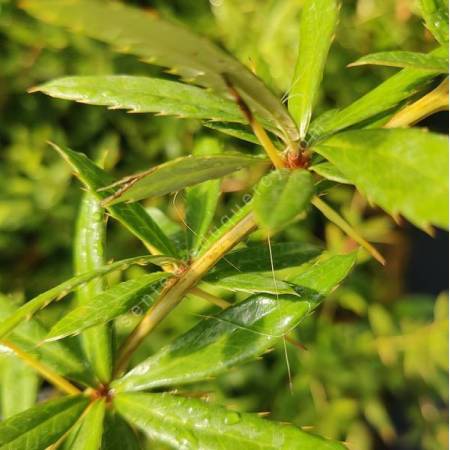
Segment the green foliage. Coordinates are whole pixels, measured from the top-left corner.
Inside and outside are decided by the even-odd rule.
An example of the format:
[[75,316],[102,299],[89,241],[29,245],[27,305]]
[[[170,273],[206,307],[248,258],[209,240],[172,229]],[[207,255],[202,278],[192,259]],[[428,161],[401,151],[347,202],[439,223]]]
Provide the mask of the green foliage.
[[[448,18],[444,1],[420,1],[424,20],[442,47],[437,48],[407,4],[391,0],[365,2],[258,0],[215,2],[152,1],[155,11],[144,11],[121,2],[77,0],[25,0],[20,6],[0,0],[1,78],[6,87],[0,94],[2,163],[0,167],[0,264],[9,275],[0,277],[0,288],[10,295],[0,297],[0,448],[34,450],[57,446],[66,449],[273,448],[374,450],[379,443],[384,448],[445,448],[448,359],[448,298],[404,297],[402,278],[405,234],[373,202],[399,221],[399,215],[430,233],[432,225],[447,228],[448,180],[447,138],[421,129],[389,129],[400,115],[406,128],[444,106]],[[369,250],[371,241],[386,255],[388,270],[382,272],[358,244]],[[50,99],[43,95],[109,108],[105,109]],[[387,69],[366,64],[395,66],[403,69],[394,75]],[[271,411],[271,419],[260,418],[257,411]],[[55,152],[48,151],[47,141],[56,141]],[[69,182],[71,171],[83,184]],[[277,163],[271,169],[264,151]],[[360,68],[343,70],[354,60]],[[139,257],[143,245],[152,255]]]

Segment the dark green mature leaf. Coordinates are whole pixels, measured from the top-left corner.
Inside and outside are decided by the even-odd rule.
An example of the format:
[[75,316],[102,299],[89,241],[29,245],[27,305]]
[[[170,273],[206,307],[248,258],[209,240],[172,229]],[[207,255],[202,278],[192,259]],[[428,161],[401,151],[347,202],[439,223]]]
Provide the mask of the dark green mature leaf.
[[112,205],[126,201],[137,201],[149,197],[158,196],[177,191],[204,181],[221,177],[246,167],[253,165],[267,164],[267,160],[257,157],[243,154],[227,152],[221,155],[197,156],[182,157],[165,163],[135,175],[124,178],[113,185],[118,187],[116,192],[104,200],[104,205]]
[[142,450],[136,435],[132,429],[122,417],[114,411],[107,411],[106,414],[104,424],[104,434],[103,434],[101,450]]
[[300,26],[299,47],[297,61],[289,99],[289,109],[298,127],[301,140],[305,137],[311,119],[312,111],[322,79],[324,68],[337,23],[340,4],[338,0],[307,0],[303,5]]
[[268,421],[259,417],[255,414],[241,413],[228,410],[220,406],[212,405],[197,399],[191,399],[165,394],[148,394],[120,394],[115,398],[114,403],[119,412],[130,421],[147,434],[150,438],[176,449],[197,450],[221,450],[225,449],[246,450],[259,450],[263,449],[284,450],[345,450],[342,445],[302,431],[296,426]]
[[112,386],[119,391],[132,391],[193,382],[206,379],[224,372],[230,367],[249,360],[262,354],[293,328],[320,303],[324,296],[339,284],[349,272],[355,261],[355,254],[341,256],[335,256],[312,266],[299,276],[293,276],[293,282],[300,285],[297,289],[301,295],[256,295],[214,316],[207,318],[169,345],[137,366],[122,378],[113,382]]
[[[428,70],[423,70],[406,68],[390,78],[368,93],[344,109],[329,114],[324,118],[320,117],[311,124],[308,140],[311,144],[343,129],[385,113],[400,105],[403,101],[411,97],[426,88],[440,73],[439,71],[435,72]],[[447,57],[448,51],[442,48],[438,48],[429,54],[438,57]]]
[[[82,358],[81,350],[79,351],[74,342],[69,341],[50,343],[38,346],[37,343],[42,342],[48,332],[46,328],[35,318],[23,322],[8,336],[8,340],[23,350],[30,354],[61,375],[65,376],[85,385],[91,385],[96,382],[96,378]],[[16,309],[6,297],[0,296],[0,320],[3,321],[8,317],[13,315]]]
[[448,141],[446,137],[417,129],[388,129],[383,130],[368,130],[350,131],[338,134],[314,149],[328,159],[372,201],[376,203],[394,216],[400,214],[421,228],[426,228],[431,224],[446,228],[448,224]]
[[353,62],[348,66],[375,65],[391,66],[393,67],[410,68],[428,70],[435,72],[448,73],[448,58],[440,57],[434,55],[415,52],[401,51],[392,51],[390,52],[382,52],[366,55]]
[[[135,204],[122,204],[107,207],[108,211],[112,216],[126,227],[148,247],[156,249],[163,254],[173,256],[177,256],[176,250],[169,239],[141,205]],[[115,189],[97,191],[101,188],[115,182],[114,178],[100,168],[84,154],[76,152],[54,145],[54,147],[69,164],[86,187],[94,193],[99,200],[103,200],[111,195],[115,194]]]
[[39,405],[27,410],[8,419],[0,422],[0,449],[5,450],[44,450],[60,438],[78,419],[89,402],[89,398],[81,396],[68,396]]
[[42,92],[53,97],[70,100],[74,100],[83,103],[107,106],[111,109],[125,109],[133,113],[143,113],[152,112],[161,115],[175,115],[179,117],[215,120],[231,122],[245,123],[245,118],[236,103],[201,88],[163,79],[152,78],[137,76],[114,75],[110,76],[81,76],[58,78],[32,89],[32,92]]
[[162,272],[157,272],[144,275],[118,284],[108,289],[91,299],[90,302],[80,305],[66,315],[52,327],[45,340],[50,341],[61,339],[70,335],[75,335],[86,329],[95,325],[107,323],[120,315],[130,311],[135,306],[141,302],[145,310],[151,305],[153,298],[159,291],[163,284],[163,281],[171,274]]
[[299,215],[305,211],[314,192],[314,187],[313,178],[310,172],[305,170],[295,170],[281,169],[283,170],[274,171],[263,177],[256,188],[253,203],[255,216],[258,223],[270,233],[282,228]]
[[420,0],[420,4],[427,28],[431,31],[434,36],[443,46],[448,47],[449,39],[449,5],[448,0]]
[[103,276],[114,271],[123,271],[135,264],[143,265],[148,264],[163,264],[173,261],[173,258],[161,256],[141,256],[120,261],[103,266],[100,268],[78,275],[39,295],[26,303],[0,324],[0,339],[9,333],[23,321],[32,317],[36,312],[45,307],[53,301],[58,301],[77,288],[90,281],[95,278]]
[[39,385],[39,379],[35,371],[28,366],[19,359],[13,355],[6,354],[1,356],[0,389],[0,414],[2,419],[6,419],[30,408],[34,405],[37,399],[37,393]]
[[64,443],[63,450],[99,450],[102,444],[103,424],[105,413],[105,399],[99,399],[90,404],[87,412],[83,417],[76,428],[72,431]]
[[[192,255],[196,255],[204,240],[213,220],[220,194],[221,180],[216,178],[191,187],[186,190],[186,217],[185,219],[187,227],[188,247]],[[221,154],[221,147],[217,140],[210,138],[200,141],[194,150],[194,155],[199,156],[217,154]]]
[[155,15],[146,14],[142,11],[119,3],[108,3],[89,0],[25,0],[22,5],[29,13],[49,23],[70,28],[76,32],[106,42],[119,51],[136,55],[146,62],[170,68],[185,79],[212,88],[222,94],[229,94],[224,78],[224,74],[233,83],[256,112],[266,119],[275,124],[280,134],[289,136],[292,140],[296,140],[298,135],[293,122],[280,100],[249,70],[234,58],[207,40],[184,28],[166,21]]
[[[100,268],[104,263],[104,250],[106,238],[106,219],[104,211],[96,197],[91,192],[86,192],[82,198],[77,221],[74,243],[74,259],[75,273],[79,274]],[[110,327],[101,325],[86,331],[81,337],[84,350],[90,363],[99,379],[104,383],[109,382],[112,371],[112,331]],[[103,277],[92,280],[79,288],[77,292],[77,303],[86,304],[90,302],[92,297],[102,292],[105,286]]]

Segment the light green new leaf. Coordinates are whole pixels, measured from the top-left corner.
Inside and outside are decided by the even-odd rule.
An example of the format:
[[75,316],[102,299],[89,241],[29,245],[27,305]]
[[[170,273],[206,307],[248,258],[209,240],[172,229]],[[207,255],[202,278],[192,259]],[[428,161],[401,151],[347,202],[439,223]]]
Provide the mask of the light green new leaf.
[[36,406],[1,422],[0,423],[0,449],[5,450],[44,450],[50,445],[54,443],[76,422],[89,402],[89,398],[81,396],[68,396],[42,404]]
[[125,178],[105,188],[117,187],[116,192],[103,200],[103,204],[110,205],[126,201],[137,201],[149,197],[158,196],[177,191],[207,180],[218,178],[244,168],[254,165],[267,164],[267,160],[254,156],[230,152],[221,155],[193,156],[181,157],[154,167],[148,170]]
[[420,0],[420,5],[427,27],[438,41],[445,47],[448,47],[449,39],[449,5],[448,0]]
[[340,2],[336,0],[308,0],[304,3],[301,15],[299,43],[299,48],[292,86],[290,90],[289,101],[289,110],[299,129],[300,138],[304,140],[310,121],[313,107],[317,96],[329,50],[334,34],[338,19]]
[[246,450],[345,450],[342,445],[305,432],[292,425],[274,422],[263,419],[255,414],[241,413],[227,410],[221,406],[212,405],[197,399],[192,399],[166,394],[136,394],[120,394],[115,398],[114,403],[119,412],[128,420],[133,423],[153,440],[163,443],[174,449],[199,450],[221,450],[225,449]]
[[283,170],[273,171],[261,179],[255,190],[254,200],[253,201],[255,217],[260,226],[267,230],[269,234],[284,227],[297,216],[304,212],[308,206],[314,192],[314,184],[312,174],[305,170],[295,170],[281,169]]
[[314,172],[318,174],[328,180],[334,181],[338,183],[345,184],[351,184],[351,182],[343,176],[343,174],[332,164],[328,162],[324,162],[322,163],[316,164],[310,167],[309,169]]
[[[170,240],[164,233],[158,225],[150,216],[141,205],[135,204],[122,204],[107,207],[108,212],[137,237],[148,247],[156,249],[163,254],[173,256],[177,256],[176,251]],[[59,147],[53,144],[54,148],[68,163],[73,169],[84,185],[96,195],[97,199],[102,200],[114,194],[116,190],[112,189],[97,191],[103,187],[109,185],[115,181],[113,177],[99,167],[85,155],[81,153],[75,152],[67,148]]]
[[371,200],[395,216],[400,214],[419,227],[426,229],[431,224],[444,228],[448,228],[448,139],[443,136],[416,129],[387,129],[383,130],[368,130],[350,131],[338,134],[314,149],[328,159]]
[[[74,259],[75,273],[79,274],[100,268],[104,263],[104,251],[106,236],[106,219],[104,211],[96,197],[91,192],[86,192],[82,198],[76,228],[74,243]],[[86,331],[81,337],[84,350],[90,363],[99,379],[104,383],[109,382],[112,371],[112,331],[110,327],[101,325]],[[86,304],[90,302],[92,297],[104,291],[104,278],[98,278],[92,280],[79,288],[77,292],[77,300],[79,304]]]
[[138,365],[122,378],[112,383],[113,388],[119,391],[132,391],[194,382],[207,379],[224,372],[233,366],[252,359],[262,354],[301,322],[303,318],[313,310],[327,294],[341,282],[349,272],[355,261],[355,254],[341,256],[335,256],[312,266],[301,274],[292,277],[292,282],[300,286],[295,287],[301,296],[287,295],[255,295],[240,303],[229,308],[215,316],[208,317],[172,343]]
[[13,355],[6,354],[1,356],[0,389],[0,399],[1,403],[0,414],[4,420],[14,415],[26,410],[34,405],[37,399],[37,394],[39,383],[39,379],[35,371],[28,366],[19,359]]
[[95,400],[90,406],[88,410],[79,423],[71,432],[65,441],[62,450],[99,450],[102,444],[103,424],[105,413],[105,399]]
[[[308,141],[312,144],[327,137],[331,134],[371,118],[375,118],[399,106],[405,100],[427,88],[440,72],[425,70],[406,68],[388,79],[344,109],[332,113],[323,118],[320,116],[311,124]],[[448,57],[448,50],[440,47],[429,54],[438,57]]]
[[201,88],[163,79],[152,78],[137,76],[114,75],[110,76],[79,76],[59,78],[51,81],[32,89],[31,92],[42,92],[53,97],[81,102],[87,104],[107,106],[111,109],[125,109],[133,113],[158,113],[158,115],[174,115],[184,118],[191,118],[245,123],[245,118],[236,103]]
[[29,13],[42,20],[55,25],[67,27],[74,31],[110,44],[115,50],[136,55],[146,62],[170,68],[172,72],[181,76],[186,80],[212,88],[218,93],[228,95],[228,90],[224,77],[224,73],[257,113],[275,125],[280,135],[289,136],[293,140],[297,139],[298,135],[293,122],[280,100],[253,73],[234,58],[211,42],[187,29],[156,16],[118,2],[102,2],[91,0],[26,0],[21,4]]
[[101,450],[142,450],[137,437],[135,433],[125,420],[120,415],[114,411],[107,411],[106,414],[104,424],[104,434],[103,434]]
[[61,299],[74,290],[79,287],[95,278],[103,276],[114,271],[123,271],[135,264],[143,265],[148,264],[164,264],[175,260],[173,258],[161,256],[141,256],[120,261],[106,265],[94,270],[78,275],[39,295],[26,303],[0,324],[0,339],[9,333],[23,321],[32,317],[36,312],[45,307],[50,303]]
[[381,52],[367,55],[360,58],[349,65],[349,67],[365,65],[378,65],[387,66],[428,70],[435,72],[448,73],[448,64],[449,66],[448,58],[440,57],[434,55],[415,52],[401,51],[392,51],[390,52]]
[[162,286],[163,282],[170,274],[162,272],[157,272],[144,275],[118,284],[106,290],[93,298],[88,302],[80,305],[66,315],[52,327],[45,340],[48,342],[61,339],[68,336],[77,334],[86,329],[99,324],[105,324],[122,314],[128,312],[138,304],[142,304],[141,308],[146,310],[151,305],[154,296]]
[[[36,344],[43,341],[49,331],[35,318],[25,321],[23,321],[9,334],[8,339],[22,350],[30,354],[61,375],[67,377],[85,385],[91,385],[96,383],[96,378],[85,362],[81,350],[74,344],[78,343],[69,340],[61,342],[50,343],[38,346]],[[13,315],[17,309],[6,297],[0,296],[0,319],[2,322],[8,317]]]
[[204,126],[236,138],[247,142],[254,143],[260,145],[258,138],[254,135],[249,127],[239,124],[232,123],[214,122],[206,122],[202,124],[205,125]]

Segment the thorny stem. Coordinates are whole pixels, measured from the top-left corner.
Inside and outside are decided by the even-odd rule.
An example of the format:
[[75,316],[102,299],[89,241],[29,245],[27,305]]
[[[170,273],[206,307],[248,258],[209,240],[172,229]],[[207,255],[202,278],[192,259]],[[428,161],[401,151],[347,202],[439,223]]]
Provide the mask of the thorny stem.
[[28,365],[38,372],[40,375],[60,390],[70,395],[76,395],[82,392],[75,386],[55,372],[27,353],[22,350],[14,344],[9,341],[3,340],[2,339],[1,344],[13,351],[16,355],[18,357]]
[[126,340],[121,349],[115,373],[116,376],[124,371],[132,354],[142,341],[181,301],[187,292],[199,282],[205,273],[215,265],[218,260],[238,243],[248,234],[256,228],[256,224],[253,213],[249,213],[239,222],[210,247],[199,259],[195,260],[189,268],[178,278],[171,278],[168,282],[155,303],[148,311],[142,320]]

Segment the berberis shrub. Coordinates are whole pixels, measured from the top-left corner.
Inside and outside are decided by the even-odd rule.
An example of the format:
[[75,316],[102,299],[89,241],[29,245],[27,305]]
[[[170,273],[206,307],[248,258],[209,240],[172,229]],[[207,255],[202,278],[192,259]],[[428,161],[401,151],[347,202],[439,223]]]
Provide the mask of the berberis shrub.
[[[426,232],[448,226],[447,138],[412,125],[448,106],[448,7],[443,0],[421,0],[421,8],[426,26],[438,42],[431,53],[396,51],[368,54],[352,65],[386,65],[401,70],[350,105],[320,114],[313,114],[329,51],[339,22],[340,2],[336,0],[305,0],[302,7],[297,62],[286,105],[253,71],[215,44],[188,29],[153,14],[120,3],[85,0],[25,0],[21,5],[32,17],[106,43],[115,50],[138,57],[143,62],[164,67],[172,76],[156,78],[129,75],[71,76],[52,80],[29,90],[54,97],[136,113],[151,113],[194,119],[215,130],[213,137],[203,140],[192,155],[172,159],[117,180],[111,173],[108,153],[102,153],[94,160],[57,142],[50,145],[72,169],[83,190],[74,239],[74,276],[16,308],[4,297],[0,297],[0,337],[3,349],[14,356],[8,364],[14,368],[19,358],[62,394],[36,405],[26,400],[0,423],[0,448],[19,450],[57,449],[138,449],[146,440],[179,449],[275,449],[328,450],[345,448],[345,443],[330,440],[289,424],[266,419],[257,414],[243,413],[204,401],[199,394],[183,386],[212,379],[238,365],[260,357],[279,344],[296,343],[290,335],[342,283],[357,262],[371,257],[384,265],[383,255],[327,201],[327,194],[338,185],[349,185],[398,221],[400,216]],[[135,352],[161,322],[188,296],[211,305],[195,326],[152,354],[134,358]],[[353,244],[345,254],[310,243],[291,227],[309,216],[315,208],[332,224],[350,237]],[[149,254],[112,262],[107,261],[106,218],[111,217],[143,243]],[[139,201],[178,192],[182,226],[173,223],[160,212],[149,211]],[[48,326],[37,314],[53,302],[69,302],[64,314]],[[36,379],[17,369],[18,398],[36,389]],[[228,150],[220,141],[220,132],[244,143],[246,153]],[[225,178],[239,199],[224,208]],[[139,274],[122,282],[117,274],[130,269]],[[238,171],[247,174],[245,181],[229,176]],[[73,292],[74,300],[65,300]]]

